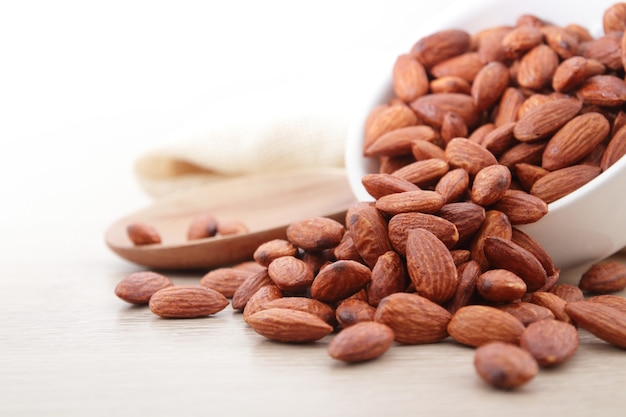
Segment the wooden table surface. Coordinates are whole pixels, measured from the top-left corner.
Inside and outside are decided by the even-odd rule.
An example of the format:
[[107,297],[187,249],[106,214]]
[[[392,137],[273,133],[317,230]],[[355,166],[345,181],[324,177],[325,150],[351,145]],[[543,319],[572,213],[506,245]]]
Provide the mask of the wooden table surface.
[[[254,333],[230,307],[212,317],[189,320],[168,320],[155,317],[147,307],[130,306],[113,295],[114,286],[127,274],[142,269],[117,257],[105,247],[101,237],[108,216],[93,201],[84,207],[94,209],[92,219],[77,220],[70,212],[56,218],[38,218],[38,223],[58,224],[57,228],[44,226],[40,236],[8,231],[18,247],[0,263],[2,317],[0,327],[0,416],[19,416],[228,415],[239,416],[401,416],[405,415],[524,416],[623,416],[626,412],[626,351],[615,348],[582,331],[580,349],[570,361],[555,370],[542,370],[532,382],[516,392],[495,391],[477,378],[472,364],[473,350],[447,341],[432,345],[392,347],[381,359],[357,365],[346,365],[333,360],[325,353],[329,338],[307,345],[293,345],[271,342]],[[176,283],[197,283],[203,271],[169,274]]]

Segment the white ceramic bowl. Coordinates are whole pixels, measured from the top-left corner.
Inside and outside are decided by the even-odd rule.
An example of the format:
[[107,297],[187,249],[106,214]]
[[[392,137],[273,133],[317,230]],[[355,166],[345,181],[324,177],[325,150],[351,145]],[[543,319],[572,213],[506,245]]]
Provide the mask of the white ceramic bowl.
[[[536,223],[520,227],[543,245],[552,257],[556,265],[563,270],[585,268],[592,263],[608,257],[626,246],[626,158],[622,158],[605,172],[581,188],[559,200],[549,204],[549,213]],[[604,10],[616,2],[604,0],[589,1],[503,0],[458,1],[430,19],[428,25],[418,27],[407,33],[406,43],[399,45],[393,57],[408,52],[418,39],[442,29],[459,28],[473,33],[486,28],[504,24],[513,24],[521,14],[531,13],[559,25],[575,23],[585,26],[595,35],[602,34],[602,17]],[[358,200],[367,201],[372,199],[361,183],[362,176],[377,171],[377,161],[362,156],[365,119],[373,107],[386,101],[392,96],[391,77],[392,59],[369,73],[373,87],[359,102],[364,106],[356,111],[347,140],[345,161],[350,185]]]

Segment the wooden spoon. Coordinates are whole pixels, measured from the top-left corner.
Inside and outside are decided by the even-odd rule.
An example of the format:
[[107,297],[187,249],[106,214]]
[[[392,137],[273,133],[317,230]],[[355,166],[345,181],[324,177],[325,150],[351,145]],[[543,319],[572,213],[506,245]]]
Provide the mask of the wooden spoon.
[[[326,169],[283,174],[268,174],[240,177],[217,183],[208,184],[158,201],[153,205],[121,218],[110,226],[105,235],[105,242],[111,250],[129,261],[155,269],[193,269],[218,267],[252,259],[252,255],[260,244],[273,239],[286,237],[285,230],[290,223],[312,216],[330,217],[343,223],[346,211],[356,200],[351,190],[343,169]],[[203,213],[210,213],[219,221],[240,221],[248,227],[248,233],[187,241],[187,229],[192,217]],[[161,244],[136,246],[129,240],[126,229],[135,220],[154,226],[161,236]]]

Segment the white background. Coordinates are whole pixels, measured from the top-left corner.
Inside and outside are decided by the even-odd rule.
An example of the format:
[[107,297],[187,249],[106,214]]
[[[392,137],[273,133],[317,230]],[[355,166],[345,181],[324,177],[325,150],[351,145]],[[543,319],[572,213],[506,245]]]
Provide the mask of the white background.
[[[406,13],[407,1],[342,2],[335,0],[309,1],[147,1],[143,0],[73,1],[4,1],[0,1],[0,170],[2,205],[0,213],[0,232],[8,238],[0,239],[0,249],[17,257],[46,256],[47,248],[77,238],[101,246],[104,228],[119,217],[150,203],[150,199],[138,186],[133,173],[133,162],[139,155],[168,140],[168,134],[181,126],[203,107],[216,105],[234,95],[254,97],[257,87],[309,79],[323,86],[325,76],[333,86],[349,85],[368,69],[363,65],[390,64],[383,56],[393,56],[409,44],[398,48],[396,40],[446,2],[412,1],[410,9],[422,13]],[[33,249],[28,253],[14,249],[26,245]],[[242,115],[253,110],[242,104]]]

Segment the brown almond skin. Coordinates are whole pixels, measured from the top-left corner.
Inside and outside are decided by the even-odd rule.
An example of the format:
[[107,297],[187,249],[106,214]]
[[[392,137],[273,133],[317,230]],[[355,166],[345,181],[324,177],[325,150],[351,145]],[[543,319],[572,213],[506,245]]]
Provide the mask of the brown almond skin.
[[267,267],[246,278],[236,290],[233,295],[231,302],[233,310],[243,310],[250,297],[262,287],[273,283],[267,271]]
[[518,388],[524,385],[534,378],[538,372],[538,364],[528,352],[513,344],[498,342],[493,342],[484,345],[476,349],[474,357],[474,366],[479,376],[487,383],[496,388],[509,390]]
[[512,230],[511,241],[532,253],[542,265],[548,276],[554,275],[557,271],[557,270],[551,257],[542,245],[529,235],[519,229],[514,227]]
[[417,58],[427,69],[442,61],[465,52],[470,48],[471,37],[467,32],[455,29],[447,29],[431,34],[420,39],[415,43],[411,49],[411,54]]
[[437,129],[441,128],[445,115],[449,112],[454,112],[462,118],[468,128],[474,127],[478,121],[478,113],[471,96],[465,94],[455,93],[435,93],[422,96],[411,102],[409,105],[421,120],[427,124]]
[[583,101],[584,103],[610,107],[621,106],[626,100],[626,82],[614,75],[596,75],[586,79],[576,91],[577,97]]
[[540,29],[532,26],[520,26],[509,32],[502,40],[502,46],[508,58],[515,59],[523,53],[540,44],[543,39],[543,35]]
[[162,240],[160,235],[156,229],[152,226],[148,224],[141,222],[133,222],[126,227],[127,233],[129,238],[134,245],[139,246],[153,244],[159,244]]
[[303,261],[293,256],[284,256],[275,259],[268,265],[268,274],[276,286],[283,291],[288,292],[301,292],[307,290],[314,280],[314,272],[312,268]]
[[349,260],[340,260],[330,264],[322,269],[315,278],[310,289],[311,297],[323,302],[332,303],[342,300],[356,293],[367,285],[371,279],[371,270],[366,266],[358,262]]
[[594,59],[606,66],[608,70],[619,70],[623,69],[621,48],[622,34],[611,33],[601,36],[586,43],[582,53],[585,58]]
[[520,347],[524,349],[530,353],[541,367],[552,367],[560,364],[566,361],[576,353],[579,345],[579,341],[578,330],[571,324],[551,319],[546,319],[529,324],[520,339]]
[[417,125],[417,118],[414,112],[407,105],[395,105],[381,105],[372,110],[368,116],[365,123],[365,130],[364,149],[368,149],[370,145],[382,135],[393,130],[404,127]]
[[388,237],[387,221],[379,211],[372,204],[360,202],[353,205],[347,210],[346,219],[347,227],[351,234],[352,240],[360,255],[368,266],[373,267],[381,255],[393,249]]
[[418,190],[392,194],[381,197],[375,202],[375,207],[382,212],[393,215],[409,212],[434,213],[440,210],[444,204],[444,200],[442,196],[435,191],[425,190]]
[[447,308],[450,313],[453,314],[461,308],[469,304],[473,300],[476,293],[476,283],[481,273],[480,265],[475,260],[470,260],[457,266],[458,284],[455,293],[448,303]]
[[381,255],[372,269],[371,280],[367,287],[368,303],[375,307],[379,304],[381,300],[389,295],[402,291],[406,288],[408,277],[404,263],[399,254],[393,251],[389,251]]
[[482,146],[464,138],[455,138],[448,143],[445,150],[448,161],[451,166],[457,168],[463,168],[470,176],[474,176],[482,169],[488,166],[497,164],[498,163],[494,155]]
[[336,320],[339,325],[344,328],[349,327],[361,322],[368,321],[373,321],[376,310],[376,308],[372,306],[367,302],[362,300],[352,298],[348,298],[339,304],[336,309]]
[[500,237],[506,239],[511,239],[512,233],[512,226],[507,216],[499,210],[490,210],[485,213],[485,218],[480,227],[472,239],[470,246],[471,258],[477,262],[483,271],[488,269],[489,263],[485,255],[484,248],[486,239],[490,237]]
[[449,169],[448,163],[444,160],[436,158],[432,158],[425,160],[420,160],[409,164],[393,172],[392,175],[402,178],[415,184],[420,187],[433,183],[443,176]]
[[543,291],[536,291],[532,293],[528,299],[529,302],[548,308],[553,313],[556,320],[558,320],[573,324],[571,318],[566,312],[565,307],[567,302],[555,294],[549,292]]
[[582,291],[598,294],[609,293],[620,291],[626,288],[626,265],[616,261],[603,261],[592,265],[582,275],[578,285]]
[[409,54],[403,54],[398,56],[393,67],[392,80],[393,89],[397,97],[406,102],[412,101],[428,92],[429,84],[428,76],[425,68],[415,57]]
[[487,134],[485,136],[480,143],[484,147],[497,157],[507,150],[519,143],[513,136],[513,130],[516,123],[515,121],[510,122],[498,125],[496,128]]
[[329,305],[318,300],[301,296],[292,296],[288,297],[279,298],[266,302],[263,307],[266,309],[274,308],[291,309],[306,312],[315,315],[333,327],[337,324],[336,319],[335,309]]
[[262,287],[255,293],[250,297],[243,310],[243,319],[247,322],[248,317],[253,314],[264,309],[266,304],[270,301],[277,299],[283,298],[283,293],[275,284],[271,284]]
[[519,277],[510,271],[502,269],[492,269],[481,274],[476,283],[476,288],[479,294],[486,300],[494,302],[512,302],[520,299],[526,293],[527,287],[524,281]]
[[531,194],[540,198],[548,204],[553,202],[567,195],[581,187],[601,174],[601,168],[588,165],[573,165],[568,167],[553,171],[539,179],[534,183],[530,191]]
[[586,156],[598,145],[606,138],[610,131],[610,126],[609,122],[604,115],[596,112],[589,112],[574,118],[564,125],[560,130],[556,132],[548,142],[542,157],[542,167],[550,171],[561,169],[574,164],[578,162]]
[[581,289],[574,285],[565,283],[561,283],[554,286],[554,288],[550,291],[567,302],[584,301],[585,297]]
[[298,247],[294,244],[285,239],[273,239],[259,245],[253,254],[253,258],[256,262],[266,268],[276,258],[284,256],[296,256],[298,253]]
[[457,202],[445,204],[435,215],[438,216],[454,225],[458,233],[457,246],[462,245],[469,240],[481,226],[486,216],[485,209],[479,205],[468,201],[466,202]]
[[[431,159],[437,159],[445,161],[446,160],[445,151],[436,143],[424,140],[416,140],[412,142],[411,148],[411,152],[417,161]],[[445,139],[442,132],[442,139],[445,141],[450,139]],[[448,126],[448,129],[452,129],[455,126]],[[448,135],[455,133],[449,131]]]
[[430,71],[433,77],[438,78],[452,76],[458,77],[469,83],[472,83],[479,72],[484,66],[478,53],[470,51],[469,52],[452,57],[432,67]]
[[504,191],[502,196],[491,208],[503,212],[509,219],[512,225],[516,225],[533,223],[539,220],[548,213],[548,206],[546,202],[537,196],[531,194],[524,191],[509,189]]
[[470,194],[471,200],[475,203],[484,206],[488,206],[494,204],[504,196],[510,185],[512,177],[509,169],[503,165],[490,165],[480,170],[476,175],[474,179]]
[[626,30],[626,4],[620,2],[616,2],[616,3],[609,7],[604,11],[602,20],[604,33],[609,33],[615,31],[622,31]]
[[381,356],[392,346],[394,339],[394,333],[392,329],[381,323],[371,321],[369,322],[362,322],[341,331],[332,339],[328,346],[328,353],[332,358],[349,363],[355,363],[367,361],[375,359]]
[[214,314],[224,309],[229,304],[227,299],[223,295],[216,291],[197,285],[186,285],[182,286],[172,286],[164,288],[158,291],[150,298],[149,305],[150,310],[156,315],[165,318],[196,318],[203,317]]
[[414,125],[395,129],[383,134],[370,144],[364,151],[364,156],[399,156],[404,155],[410,152],[412,141],[422,140],[430,142],[436,138],[436,133],[430,126],[420,125]]
[[557,54],[562,59],[566,59],[570,58],[578,53],[579,46],[579,42],[577,37],[562,27],[550,25],[547,25],[541,28],[541,32],[543,33],[545,41]]
[[525,97],[519,88],[509,87],[503,93],[494,119],[494,123],[496,126],[500,126],[517,121],[517,116],[519,109],[525,98]]
[[267,338],[281,342],[292,343],[310,343],[318,340],[330,334],[334,329],[320,318],[310,313],[298,310],[279,308],[269,308],[257,312],[249,316],[247,323],[259,334]]
[[[342,240],[333,250],[333,255],[336,260],[350,260],[361,261],[362,259],[355,245],[351,235],[350,231],[346,231]],[[320,263],[315,262],[315,266],[311,265],[311,267],[316,274],[318,272],[322,264],[323,264],[328,260],[323,257]],[[320,253],[317,252],[305,252],[305,255],[309,254],[311,256],[315,255]],[[306,258],[302,259],[306,262]]]
[[565,60],[559,64],[553,77],[552,84],[553,89],[558,92],[567,92],[574,89],[584,82],[587,78],[604,73],[605,69],[604,65],[597,61],[592,59],[587,59],[581,56],[575,56]]
[[445,143],[456,137],[467,137],[468,129],[463,119],[458,115],[454,112],[450,111],[444,115],[440,132],[441,137]]
[[398,214],[393,216],[388,223],[389,239],[396,251],[403,256],[406,252],[406,244],[409,231],[416,228],[424,229],[429,231],[439,238],[448,248],[454,247],[459,240],[459,233],[456,226],[451,222],[437,215],[417,212],[407,212]]
[[535,182],[540,178],[544,176],[550,172],[540,166],[535,165],[526,163],[519,163],[515,164],[514,168],[517,180],[525,191],[529,192]]
[[367,174],[362,177],[361,181],[364,187],[369,194],[376,199],[389,194],[408,191],[416,191],[420,189],[418,186],[405,179],[390,174],[378,173],[374,173],[372,174]]
[[495,102],[499,100],[509,83],[509,72],[507,67],[501,62],[490,62],[483,66],[477,74],[472,84],[471,91],[475,106],[478,111],[482,111],[490,108]]
[[440,179],[435,187],[435,191],[442,195],[446,204],[461,201],[467,192],[469,185],[469,174],[463,168],[459,168],[448,171],[445,175],[443,175]]
[[547,144],[548,143],[544,140],[533,142],[523,142],[513,146],[499,156],[498,162],[512,169],[518,164],[523,163],[538,165],[540,165],[542,156],[543,153]]
[[430,81],[430,91],[433,93],[455,93],[470,94],[471,87],[469,82],[458,76],[450,75],[437,78]]
[[292,223],[288,225],[286,231],[287,239],[292,243],[303,250],[317,251],[332,248],[338,245],[342,238],[345,231],[344,226],[337,221],[326,217],[312,217],[301,220]]
[[518,140],[523,142],[534,141],[547,137],[558,130],[576,115],[582,109],[582,102],[578,100],[568,98],[564,99],[551,100],[543,104],[537,106],[526,112],[518,121],[513,131],[514,135]]
[[517,318],[506,312],[490,306],[480,305],[469,305],[459,309],[452,317],[448,325],[447,329],[450,336],[459,343],[470,346],[477,347],[493,341],[498,341],[515,344],[518,344],[525,327]]
[[246,279],[255,274],[255,272],[243,269],[239,269],[228,267],[222,267],[210,271],[203,276],[200,281],[200,285],[218,291],[227,298],[232,298],[237,289]]
[[566,303],[565,312],[575,321],[577,325],[585,329],[599,338],[615,346],[626,349],[626,315],[622,312],[614,308],[602,304],[585,301]]
[[559,63],[559,58],[556,52],[551,48],[543,43],[529,50],[522,58],[517,76],[517,81],[520,86],[534,90],[539,91],[543,88],[551,84],[552,77]]
[[217,233],[218,223],[215,217],[211,214],[200,214],[193,217],[188,227],[187,234],[187,239],[190,240],[201,239],[215,236]]
[[621,128],[619,128],[610,140],[603,155],[601,159],[600,166],[603,171],[607,170],[611,166],[625,155],[626,155],[626,125]]
[[499,237],[487,237],[484,244],[484,252],[488,262],[492,268],[499,268],[509,270],[521,278],[528,285],[528,291],[534,291],[540,288],[545,284],[547,277],[546,271],[538,260],[532,253],[510,240]]
[[408,231],[406,246],[406,259],[407,271],[417,293],[438,304],[442,304],[454,295],[458,280],[457,270],[453,258],[443,242],[432,233],[424,229],[417,228]]
[[525,301],[521,301],[517,302],[497,306],[498,309],[505,311],[517,318],[525,327],[539,320],[554,319],[555,317],[552,311],[545,307]]
[[118,283],[115,289],[115,295],[128,303],[141,305],[148,303],[152,295],[161,289],[172,286],[173,284],[168,277],[151,271],[138,271],[127,276]]
[[445,339],[448,335],[446,328],[452,316],[447,310],[435,303],[417,294],[401,293],[396,293],[384,298],[377,307],[374,321],[388,325],[394,332],[396,342],[406,344],[419,344],[434,343]]
[[[626,298],[620,296],[608,294],[601,294],[603,295],[598,295],[590,297],[586,300],[589,302],[599,303],[618,310],[624,314],[626,314]],[[575,300],[578,301],[583,301],[581,300]]]

